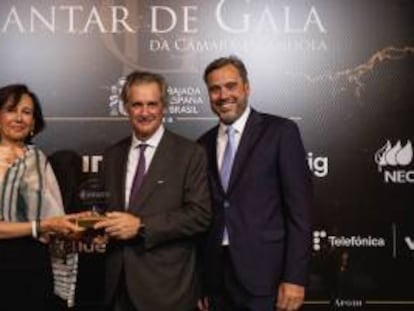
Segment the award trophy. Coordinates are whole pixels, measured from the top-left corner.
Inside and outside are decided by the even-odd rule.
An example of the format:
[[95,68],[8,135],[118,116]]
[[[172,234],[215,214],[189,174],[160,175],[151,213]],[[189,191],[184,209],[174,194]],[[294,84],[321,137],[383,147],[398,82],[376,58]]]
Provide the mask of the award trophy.
[[75,225],[79,228],[79,232],[77,233],[75,238],[85,243],[91,243],[97,238],[104,238],[105,234],[103,229],[94,229],[95,224],[106,219],[106,217],[104,214],[100,214],[93,210],[89,215],[81,216],[72,220]]
[[103,215],[90,215],[92,216],[87,216],[78,218],[74,220],[75,225],[76,225],[81,228],[87,230],[93,229],[94,225],[98,222],[106,219],[107,218]]

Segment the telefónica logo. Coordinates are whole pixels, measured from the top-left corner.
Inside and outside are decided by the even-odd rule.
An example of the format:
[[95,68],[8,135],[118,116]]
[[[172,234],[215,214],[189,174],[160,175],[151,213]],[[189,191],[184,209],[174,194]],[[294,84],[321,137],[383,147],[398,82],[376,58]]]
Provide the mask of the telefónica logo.
[[386,239],[382,237],[376,236],[366,235],[368,236],[356,235],[345,236],[343,235],[330,235],[324,230],[313,231],[313,251],[322,251],[323,247],[336,248],[381,248],[386,247]]
[[321,249],[321,241],[327,237],[327,234],[325,230],[321,230],[319,231],[314,231],[313,234],[313,250],[316,251],[320,251]]

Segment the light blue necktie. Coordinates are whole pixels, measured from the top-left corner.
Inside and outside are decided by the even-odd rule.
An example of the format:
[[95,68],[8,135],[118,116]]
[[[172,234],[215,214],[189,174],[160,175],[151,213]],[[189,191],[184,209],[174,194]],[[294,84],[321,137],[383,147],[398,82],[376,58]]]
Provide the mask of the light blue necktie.
[[[222,184],[224,190],[227,191],[229,183],[234,158],[236,149],[235,140],[235,131],[232,126],[228,126],[226,130],[227,136],[227,142],[224,153],[221,167],[220,171],[220,175]],[[229,238],[227,229],[225,224],[223,234],[222,245],[229,245]],[[230,204],[226,201],[224,204],[224,208],[228,208]]]
[[235,152],[236,147],[235,144],[235,131],[233,127],[232,126],[228,126],[226,130],[227,138],[227,142],[224,153],[221,167],[220,171],[220,175],[222,184],[224,190],[227,191],[228,186],[230,178]]

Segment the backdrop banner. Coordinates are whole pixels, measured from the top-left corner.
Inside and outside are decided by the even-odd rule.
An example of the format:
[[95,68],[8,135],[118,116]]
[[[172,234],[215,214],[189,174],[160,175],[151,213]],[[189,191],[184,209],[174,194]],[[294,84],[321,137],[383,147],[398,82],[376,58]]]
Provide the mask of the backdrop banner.
[[[103,150],[131,132],[119,95],[126,75],[133,70],[147,70],[164,74],[169,84],[169,106],[164,121],[166,127],[193,140],[218,122],[210,109],[207,93],[202,77],[205,66],[216,57],[234,54],[243,59],[248,69],[252,92],[249,103],[258,110],[291,118],[299,124],[307,152],[307,160],[314,177],[315,199],[312,267],[304,310],[360,309],[365,310],[414,310],[414,293],[411,285],[414,278],[414,166],[413,153],[414,131],[414,2],[407,0],[311,0],[307,1],[285,0],[176,0],[99,0],[90,1],[70,0],[0,1],[0,84],[25,83],[40,97],[48,127],[35,141],[49,155],[61,186],[67,212],[89,209],[104,210],[106,196],[99,175]],[[103,248],[80,243],[81,260],[76,301],[78,310],[102,310]]]

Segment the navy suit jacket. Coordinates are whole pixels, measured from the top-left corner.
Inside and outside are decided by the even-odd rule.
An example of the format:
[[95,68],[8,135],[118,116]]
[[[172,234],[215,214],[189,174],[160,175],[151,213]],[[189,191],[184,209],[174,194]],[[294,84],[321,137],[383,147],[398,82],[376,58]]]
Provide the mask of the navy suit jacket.
[[212,196],[213,212],[213,220],[212,227],[206,239],[204,250],[206,292],[213,291],[218,286],[216,274],[220,272],[221,245],[224,223],[226,223],[230,242],[229,251],[238,279],[252,295],[275,295],[278,284],[282,281],[303,285],[306,283],[311,252],[311,228],[310,209],[312,198],[311,174],[306,162],[304,149],[298,128],[294,122],[288,119],[256,112],[253,108],[248,119],[235,156],[227,193],[223,189],[220,181],[219,170],[217,165],[216,146],[218,125],[204,134],[198,141],[207,149],[209,173],[209,183]]

